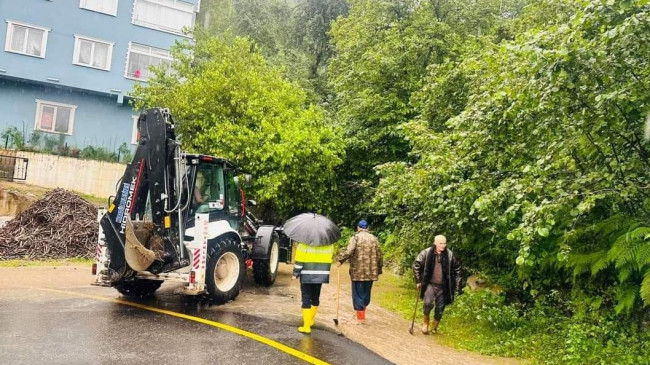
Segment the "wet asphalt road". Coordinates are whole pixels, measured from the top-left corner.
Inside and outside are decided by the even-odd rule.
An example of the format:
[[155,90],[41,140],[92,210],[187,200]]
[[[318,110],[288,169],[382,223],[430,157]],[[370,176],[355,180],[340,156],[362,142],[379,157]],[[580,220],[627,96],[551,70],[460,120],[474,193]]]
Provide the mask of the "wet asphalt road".
[[[134,300],[120,296],[114,289],[89,286],[58,287],[50,285],[39,287],[37,279],[33,288],[0,288],[0,364],[88,364],[92,363],[111,364],[302,364],[306,362],[281,350],[242,335],[191,320],[149,310],[147,308],[156,308],[218,322],[254,333],[331,364],[386,364],[390,363],[367,349],[326,328],[316,328],[309,336],[297,333],[294,320],[278,321],[268,317],[246,314],[245,307],[214,306],[196,298],[172,294],[177,285],[165,283],[151,300]],[[148,307],[136,308],[115,301],[122,300]],[[243,303],[247,294],[243,292],[240,296]],[[43,287],[54,288],[61,291],[52,291]]]

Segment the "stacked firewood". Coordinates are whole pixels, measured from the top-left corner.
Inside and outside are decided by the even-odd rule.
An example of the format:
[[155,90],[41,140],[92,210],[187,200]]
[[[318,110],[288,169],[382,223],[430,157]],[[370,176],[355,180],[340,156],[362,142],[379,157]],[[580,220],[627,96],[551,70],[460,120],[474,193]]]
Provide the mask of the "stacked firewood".
[[94,257],[98,231],[98,226],[96,220],[98,209],[77,195],[63,189],[55,189],[46,194],[44,198],[36,201],[26,210],[21,213],[0,229],[0,259],[39,259],[86,258]]

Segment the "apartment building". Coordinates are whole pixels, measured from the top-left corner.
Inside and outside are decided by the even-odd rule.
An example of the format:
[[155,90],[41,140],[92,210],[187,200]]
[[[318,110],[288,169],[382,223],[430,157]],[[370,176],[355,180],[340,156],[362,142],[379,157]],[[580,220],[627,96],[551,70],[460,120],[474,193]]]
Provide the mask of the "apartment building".
[[0,131],[14,125],[29,139],[33,131],[40,131],[72,147],[94,146],[114,150],[125,141],[130,145],[135,142],[135,113],[130,103],[134,83],[146,83],[150,76],[149,66],[171,64],[169,49],[175,41],[189,38],[184,31],[193,27],[200,5],[199,0],[0,0],[0,16],[5,22],[0,28],[0,41],[4,40],[3,48],[0,52]]

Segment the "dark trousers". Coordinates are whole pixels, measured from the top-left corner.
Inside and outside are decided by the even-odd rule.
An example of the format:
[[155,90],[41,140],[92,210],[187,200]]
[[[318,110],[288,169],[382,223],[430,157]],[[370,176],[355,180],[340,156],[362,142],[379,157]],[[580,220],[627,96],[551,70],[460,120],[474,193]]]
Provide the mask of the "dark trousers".
[[432,309],[435,303],[434,319],[440,322],[446,305],[443,287],[430,284],[428,284],[425,291],[424,296],[424,315],[429,316]]
[[373,281],[352,281],[352,295],[353,305],[354,309],[358,311],[363,310],[369,305],[371,297],[371,292]]
[[301,283],[301,287],[302,309],[308,309],[314,306],[319,306],[319,299],[321,291],[322,284],[317,284]]

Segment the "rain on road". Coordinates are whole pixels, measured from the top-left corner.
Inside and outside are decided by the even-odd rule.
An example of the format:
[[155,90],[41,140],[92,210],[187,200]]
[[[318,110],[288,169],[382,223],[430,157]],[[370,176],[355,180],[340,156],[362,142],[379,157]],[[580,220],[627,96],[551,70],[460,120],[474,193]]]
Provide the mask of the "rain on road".
[[390,363],[362,346],[340,336],[329,327],[316,325],[311,335],[307,336],[297,332],[298,316],[287,313],[287,307],[299,314],[299,299],[286,296],[289,280],[279,275],[278,282],[269,288],[260,288],[247,281],[241,294],[235,301],[221,306],[213,306],[196,298],[173,294],[178,285],[165,283],[152,299],[136,301],[123,297],[112,288],[90,286],[89,268],[51,268],[0,268],[0,363],[11,364],[51,363],[80,364],[92,363],[165,364],[179,363],[202,364],[297,364],[312,363],[351,364],[386,364]]

